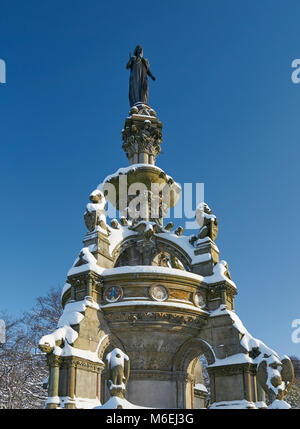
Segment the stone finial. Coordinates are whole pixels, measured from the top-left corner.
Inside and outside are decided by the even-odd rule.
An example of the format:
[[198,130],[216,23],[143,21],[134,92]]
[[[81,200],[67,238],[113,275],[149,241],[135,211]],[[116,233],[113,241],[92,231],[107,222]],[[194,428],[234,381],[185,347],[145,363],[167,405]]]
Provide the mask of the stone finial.
[[169,231],[174,227],[174,223],[173,222],[169,222],[164,228],[165,230]]
[[116,229],[120,229],[120,225],[117,219],[113,219],[112,218],[111,223],[112,228]]
[[183,227],[179,226],[175,231],[175,233],[177,236],[181,236],[182,235],[184,231]]
[[129,377],[130,367],[129,357],[121,350],[119,348],[115,348],[106,356],[108,371],[108,385],[109,391],[111,396],[117,396],[123,398],[125,394],[126,390],[126,385],[128,381]]

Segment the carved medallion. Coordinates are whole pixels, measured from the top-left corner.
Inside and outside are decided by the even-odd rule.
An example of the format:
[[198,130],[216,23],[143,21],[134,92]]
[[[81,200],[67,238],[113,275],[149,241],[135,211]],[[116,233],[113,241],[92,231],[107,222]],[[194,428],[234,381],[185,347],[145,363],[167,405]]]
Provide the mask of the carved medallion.
[[165,301],[168,297],[168,292],[166,288],[164,286],[160,285],[155,285],[157,286],[152,286],[149,291],[149,294],[152,299],[158,301]]
[[104,299],[109,303],[113,303],[118,301],[122,298],[123,294],[123,289],[117,286],[111,286],[104,291]]
[[193,296],[193,300],[195,305],[200,308],[205,308],[206,304],[202,294],[199,292],[195,292]]

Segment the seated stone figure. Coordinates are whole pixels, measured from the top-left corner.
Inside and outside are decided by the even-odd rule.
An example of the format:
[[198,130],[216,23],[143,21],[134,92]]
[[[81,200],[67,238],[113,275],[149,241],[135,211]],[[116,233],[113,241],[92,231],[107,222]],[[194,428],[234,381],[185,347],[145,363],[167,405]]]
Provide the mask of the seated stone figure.
[[99,226],[109,234],[110,234],[109,228],[107,227],[106,220],[105,210],[106,202],[105,198],[103,194],[100,190],[97,189],[91,193],[89,197],[91,203],[88,203],[86,207],[86,211],[84,214],[84,219],[87,229],[91,232],[95,230],[96,226]]
[[196,220],[199,226],[200,226],[200,230],[198,234],[198,239],[202,239],[208,236],[213,242],[217,238],[218,230],[218,221],[216,217],[212,212],[210,208],[206,203],[202,202],[197,206],[196,213]]

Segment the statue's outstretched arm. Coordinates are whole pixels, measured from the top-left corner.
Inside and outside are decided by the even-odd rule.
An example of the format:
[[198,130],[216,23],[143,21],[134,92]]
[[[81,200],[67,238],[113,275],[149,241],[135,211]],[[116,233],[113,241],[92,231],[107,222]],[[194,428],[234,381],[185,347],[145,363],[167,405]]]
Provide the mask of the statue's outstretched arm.
[[147,71],[147,73],[151,78],[151,79],[155,81],[156,79],[152,74],[149,68]]

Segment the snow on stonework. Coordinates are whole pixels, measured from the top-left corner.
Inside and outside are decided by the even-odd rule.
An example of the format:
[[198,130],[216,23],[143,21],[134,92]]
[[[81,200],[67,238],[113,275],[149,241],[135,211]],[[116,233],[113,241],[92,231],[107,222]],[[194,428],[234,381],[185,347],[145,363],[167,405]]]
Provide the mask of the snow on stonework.
[[107,354],[106,359],[110,364],[110,365],[112,368],[119,365],[124,366],[125,360],[128,361],[129,361],[129,357],[121,350],[119,348],[115,348],[113,351]]
[[101,275],[104,269],[97,264],[97,260],[91,252],[94,249],[90,249],[91,246],[87,247],[82,248],[79,255],[74,262],[73,266],[71,268],[68,272],[68,276],[80,273],[80,272],[89,271],[87,270],[93,271]]
[[196,383],[194,387],[194,389],[207,393],[208,391],[205,385],[201,383]]
[[67,291],[68,290],[71,288],[71,284],[70,284],[66,282],[62,289],[61,294],[61,299],[63,296]]
[[136,172],[136,170],[143,168],[143,169],[147,168],[148,169],[154,169],[161,173],[165,174],[166,178],[167,181],[171,181],[175,183],[176,187],[177,185],[180,190],[181,188],[180,184],[174,181],[172,177],[168,175],[159,167],[155,165],[146,164],[140,163],[136,164],[134,164],[127,167],[124,167],[120,168],[114,173],[106,177],[101,184],[98,185],[97,189],[101,191],[102,193],[104,185],[104,184],[121,175],[127,175],[127,174],[132,172]]
[[58,396],[54,397],[48,397],[45,404],[45,409],[48,404],[53,404],[53,403],[58,405],[57,409],[64,409],[66,404],[74,403],[76,406],[76,408],[83,409],[91,409],[99,407],[101,407],[101,402],[96,398],[93,399],[89,398],[83,398],[77,397],[71,398],[68,396]]
[[290,359],[285,355],[280,358],[276,352],[267,346],[260,340],[255,338],[249,333],[236,313],[227,309],[226,305],[221,305],[219,308],[211,312],[210,317],[216,317],[228,314],[233,322],[233,325],[241,335],[240,345],[245,349],[246,353],[239,353],[223,359],[217,359],[210,367],[222,366],[248,362],[257,365],[258,372],[264,367],[266,370],[266,378],[265,383],[267,387],[271,401],[269,408],[290,408],[290,405],[283,400],[277,399],[283,397],[283,393],[286,392],[291,380],[282,380],[286,375],[283,373],[287,371],[284,367],[284,362]]
[[127,409],[148,409],[151,407],[145,407],[133,404],[128,401],[124,398],[121,398],[116,396],[112,396],[104,405],[95,407],[95,409],[116,409],[120,408]]
[[[99,344],[96,351],[92,352],[88,350],[83,350],[75,348],[72,345],[78,337],[78,333],[71,327],[74,325],[78,325],[83,320],[85,311],[88,305],[98,309],[100,308],[97,304],[86,299],[85,300],[66,303],[63,313],[58,322],[57,329],[51,334],[43,336],[40,340],[39,344],[41,347],[46,346],[53,348],[53,354],[60,356],[76,356],[88,359],[95,362],[102,362],[98,357],[98,352]],[[57,342],[62,342],[61,346],[57,345]]]
[[216,402],[210,406],[210,409],[256,409],[256,407],[255,403],[245,400],[236,400],[234,401],[228,401]]
[[217,283],[225,280],[227,282],[236,288],[235,284],[226,274],[228,267],[227,262],[223,260],[222,260],[216,264],[213,268],[213,275],[205,277],[205,282],[210,283]]
[[196,220],[199,226],[202,226],[205,218],[209,220],[215,221],[216,220],[216,216],[212,214],[206,213],[206,211],[212,212],[209,206],[204,202],[202,202],[198,204],[195,214]]
[[129,236],[134,236],[138,234],[137,232],[132,230],[127,227],[129,226],[121,226],[117,229],[110,228],[111,233],[108,238],[109,242],[110,242],[109,251],[112,256],[114,250],[123,240]]
[[290,409],[291,407],[286,401],[282,400],[275,400],[270,404],[268,408],[271,409]]
[[[183,235],[179,236],[172,232],[164,230],[164,232],[158,233],[156,234],[157,236],[168,240],[172,242],[183,249],[189,256],[192,264],[195,264],[210,261],[211,259],[211,255],[210,253],[206,253],[197,255],[194,254],[195,249],[191,244],[189,241],[190,237]],[[203,242],[210,240],[208,238],[207,240],[203,240]]]

